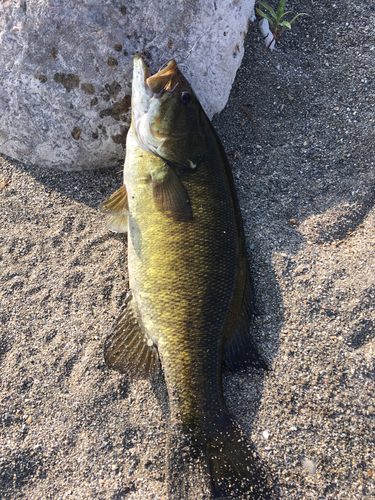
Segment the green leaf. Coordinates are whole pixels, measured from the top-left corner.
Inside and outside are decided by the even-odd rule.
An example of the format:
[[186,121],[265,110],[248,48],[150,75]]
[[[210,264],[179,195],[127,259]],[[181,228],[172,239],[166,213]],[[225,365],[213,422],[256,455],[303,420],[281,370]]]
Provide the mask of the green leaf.
[[284,12],[280,19],[285,16],[285,15],[294,12],[292,11],[286,11],[288,12]]
[[256,12],[259,13],[257,14],[264,18],[268,21],[272,28],[273,29],[274,29],[274,25],[272,20],[267,14],[263,13],[260,9],[256,8]]
[[305,13],[299,13],[301,14],[298,14],[290,21],[289,22],[291,25],[299,16],[304,15],[308,15],[309,17],[309,14]]
[[291,29],[291,26],[289,22],[285,21],[284,21],[280,23],[280,26],[285,26],[290,29]]
[[258,0],[257,4],[258,3],[268,10],[273,18],[276,20],[277,18],[274,9],[267,4],[259,0]]
[[262,11],[260,9],[256,8],[256,10],[257,14],[264,18],[268,20],[270,20],[270,17]]
[[281,18],[285,9],[285,4],[286,0],[280,0],[277,10],[276,15],[277,20],[279,21]]

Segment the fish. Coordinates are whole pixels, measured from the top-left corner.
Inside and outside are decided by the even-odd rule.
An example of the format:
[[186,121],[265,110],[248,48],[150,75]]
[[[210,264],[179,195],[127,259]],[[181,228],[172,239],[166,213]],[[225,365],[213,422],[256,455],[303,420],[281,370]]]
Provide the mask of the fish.
[[218,498],[248,494],[252,498],[267,498],[268,477],[253,446],[230,414],[223,396],[222,376],[224,363],[233,371],[253,366],[267,368],[250,333],[250,324],[254,311],[254,295],[246,249],[246,243],[241,213],[231,170],[223,146],[191,87],[173,59],[153,76],[141,55],[134,57],[132,92],[132,114],[131,125],[127,135],[123,186],[99,206],[107,216],[107,226],[112,232],[128,232],[128,256],[129,290],[122,309],[106,341],[104,355],[107,366],[134,379],[149,378],[162,373],[166,381],[172,418],[181,425],[182,433],[191,438],[192,445],[202,454],[207,467],[212,496]]

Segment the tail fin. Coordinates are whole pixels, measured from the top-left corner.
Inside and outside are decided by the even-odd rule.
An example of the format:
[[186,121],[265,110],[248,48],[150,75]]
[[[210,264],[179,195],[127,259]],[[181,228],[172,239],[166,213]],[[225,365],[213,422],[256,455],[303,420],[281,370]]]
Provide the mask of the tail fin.
[[265,468],[262,464],[254,448],[244,435],[239,427],[235,424],[226,412],[223,424],[219,430],[207,440],[205,451],[207,463],[211,476],[211,484],[214,498],[251,499],[266,500],[275,498],[270,477]]
[[176,422],[175,423],[169,422],[166,447],[166,493],[168,500],[176,500],[197,499],[202,497],[209,498],[210,486],[204,461],[200,460],[200,450],[196,447],[192,441],[192,437],[184,433],[181,425]]

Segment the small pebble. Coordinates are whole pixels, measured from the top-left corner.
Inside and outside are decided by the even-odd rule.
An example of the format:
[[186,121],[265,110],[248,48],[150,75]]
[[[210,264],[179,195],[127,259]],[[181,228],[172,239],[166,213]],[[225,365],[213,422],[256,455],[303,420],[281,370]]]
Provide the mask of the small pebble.
[[313,461],[305,457],[301,456],[300,459],[300,461],[303,467],[311,474],[315,474],[316,472],[316,467]]

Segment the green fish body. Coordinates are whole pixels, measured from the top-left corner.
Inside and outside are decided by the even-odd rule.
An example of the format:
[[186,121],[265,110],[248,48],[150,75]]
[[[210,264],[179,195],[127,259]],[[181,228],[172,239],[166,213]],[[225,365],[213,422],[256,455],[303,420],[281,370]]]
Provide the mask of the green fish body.
[[256,361],[262,364],[249,334],[249,326],[253,305],[242,221],[230,168],[220,141],[191,88],[173,61],[152,77],[142,58],[136,57],[134,63],[132,109],[132,124],[127,137],[124,186],[101,206],[101,210],[109,215],[108,228],[121,232],[128,230],[128,261],[130,290],[123,309],[106,343],[105,359],[109,366],[134,378],[150,376],[162,368],[167,383],[172,414],[181,422],[184,431],[205,455],[210,474],[213,496],[218,497],[233,491],[259,493],[260,477],[258,463],[253,450],[229,415],[222,393],[222,366],[224,360],[234,371]]

